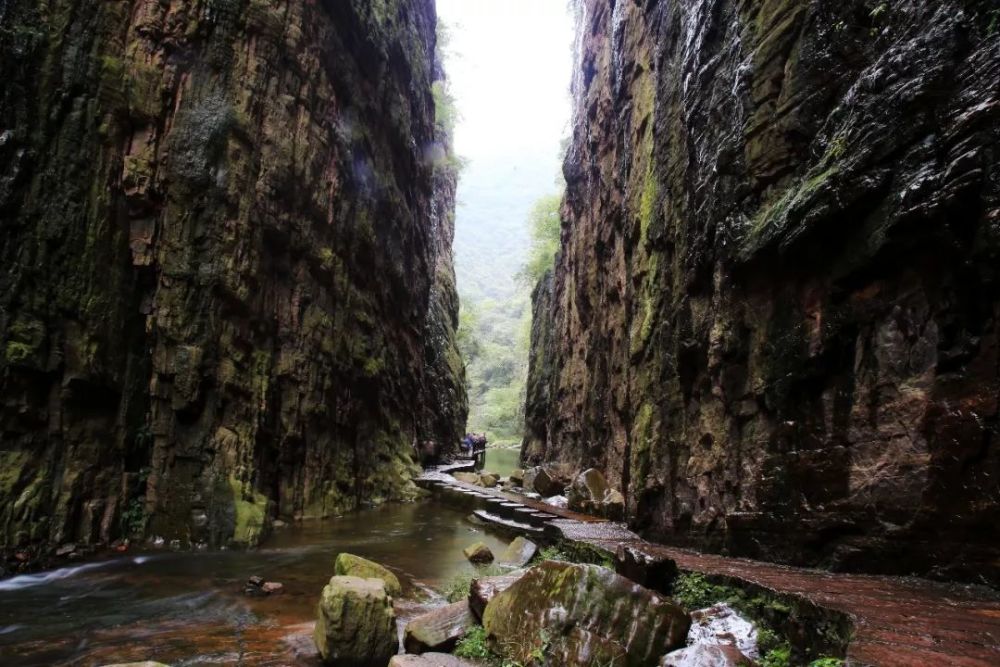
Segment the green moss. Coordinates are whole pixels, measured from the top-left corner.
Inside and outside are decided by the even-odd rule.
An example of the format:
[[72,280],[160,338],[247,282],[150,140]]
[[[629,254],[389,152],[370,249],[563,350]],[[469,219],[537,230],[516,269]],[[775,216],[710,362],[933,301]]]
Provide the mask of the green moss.
[[247,496],[244,492],[244,484],[232,475],[229,479],[229,485],[232,493],[235,512],[235,528],[233,538],[235,542],[246,544],[256,544],[262,536],[265,524],[266,511],[268,502],[263,494],[253,491]]
[[653,172],[652,165],[647,170],[644,180],[639,209],[640,234],[641,240],[644,244],[648,240],[650,227],[654,218],[658,196],[658,183]]
[[0,451],[0,499],[10,500],[10,495],[21,479],[24,469],[32,457],[30,451],[14,450],[12,451]]
[[823,657],[810,662],[808,667],[842,667],[844,663],[843,659],[832,657]]
[[5,356],[7,363],[12,364],[20,364],[26,362],[32,357],[33,351],[30,347],[22,343],[16,342],[9,342],[6,347]]
[[321,264],[326,270],[333,270],[335,263],[335,255],[331,248],[327,247],[322,247],[317,254]]
[[472,581],[477,578],[493,576],[503,574],[506,570],[500,566],[494,565],[483,565],[475,567],[477,569],[462,572],[456,575],[449,580],[443,589],[442,593],[449,602],[456,602],[466,598],[469,594]]
[[784,217],[795,206],[805,203],[815,192],[835,175],[840,170],[835,166],[830,166],[808,178],[796,187],[789,188],[775,203],[762,209],[751,224],[751,237],[758,237],[764,234]]
[[560,541],[559,543],[542,548],[534,558],[533,563],[549,560],[573,563],[594,564],[613,570],[615,566],[613,555],[608,552],[586,544],[569,541]]
[[655,413],[654,405],[644,402],[640,407],[634,420],[631,435],[631,479],[644,479],[649,468],[650,454],[653,446]]

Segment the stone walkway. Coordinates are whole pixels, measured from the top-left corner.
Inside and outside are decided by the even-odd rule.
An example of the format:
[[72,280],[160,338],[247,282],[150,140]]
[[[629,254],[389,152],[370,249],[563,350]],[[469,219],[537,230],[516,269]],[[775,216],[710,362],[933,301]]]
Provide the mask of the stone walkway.
[[497,517],[509,528],[511,524],[545,530],[547,536],[574,540],[614,554],[622,544],[653,557],[668,557],[682,570],[736,579],[785,596],[796,596],[822,608],[847,615],[852,620],[854,633],[847,652],[847,664],[889,667],[1000,667],[1000,594],[981,587],[943,584],[920,579],[835,573],[701,553],[646,542],[620,524],[603,521],[493,490],[458,482],[445,471],[431,471],[417,482],[471,508],[482,518]]

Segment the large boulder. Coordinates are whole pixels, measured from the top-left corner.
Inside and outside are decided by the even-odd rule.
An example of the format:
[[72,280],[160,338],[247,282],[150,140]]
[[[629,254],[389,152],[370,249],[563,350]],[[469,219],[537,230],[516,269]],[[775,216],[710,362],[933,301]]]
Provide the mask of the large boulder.
[[[527,664],[542,649],[550,663],[570,667],[612,663],[621,667],[638,667],[656,663],[668,651],[683,646],[691,622],[686,613],[667,599],[624,578],[608,569],[595,565],[546,561],[532,569],[489,602],[483,614],[483,625],[491,641],[504,647],[512,659]],[[557,639],[544,644],[545,637]]]
[[695,611],[691,614],[692,624],[688,634],[687,643],[692,646],[701,644],[710,645],[731,645],[750,658],[755,659],[759,658],[758,635],[757,630],[753,623],[742,616],[728,604],[720,603],[708,608]]
[[478,564],[491,563],[494,559],[494,555],[490,549],[482,542],[477,542],[465,548],[462,552],[470,562]]
[[572,509],[578,510],[592,503],[602,502],[610,488],[603,474],[595,468],[590,468],[577,475],[567,490],[567,498]]
[[674,651],[664,656],[659,663],[659,667],[752,667],[756,664],[740,652],[734,645],[711,645],[699,644]]
[[610,487],[602,473],[594,468],[590,468],[577,475],[567,490],[568,507],[572,510],[616,520],[621,519],[624,514],[624,497],[620,492]]
[[374,578],[365,579],[351,576],[334,576],[323,590],[317,609],[317,620],[314,632],[314,642],[324,662],[341,667],[384,667],[398,649],[395,614],[383,580]]
[[500,479],[499,474],[484,472],[479,475],[479,485],[488,488],[493,488],[497,486]]
[[525,471],[521,469],[514,469],[510,474],[508,478],[511,485],[514,486],[523,486],[524,478]]
[[373,561],[348,553],[340,553],[337,558],[335,564],[335,575],[342,576],[352,576],[366,579],[373,578],[382,580],[385,584],[386,592],[393,597],[398,597],[403,590],[397,576],[383,566]]
[[521,536],[516,537],[501,555],[499,559],[499,564],[505,566],[517,568],[524,567],[534,558],[538,551],[538,546],[533,542]]
[[538,466],[528,470],[524,473],[523,486],[527,491],[534,491],[544,497],[562,494],[566,485],[566,480],[561,476],[555,468]]
[[463,600],[432,610],[413,619],[407,624],[404,633],[404,648],[407,652],[419,654],[432,651],[451,651],[470,628],[478,623],[470,610],[468,600]]
[[471,582],[468,600],[470,608],[476,617],[481,620],[487,605],[498,594],[506,590],[522,577],[527,572],[523,570],[517,570],[506,574],[476,578]]

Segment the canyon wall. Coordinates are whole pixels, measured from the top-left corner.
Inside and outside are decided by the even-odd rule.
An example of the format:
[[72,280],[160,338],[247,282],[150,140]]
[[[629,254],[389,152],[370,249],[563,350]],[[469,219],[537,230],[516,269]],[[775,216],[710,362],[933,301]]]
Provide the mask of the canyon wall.
[[[125,536],[157,535],[187,543],[256,542],[273,519],[331,515],[367,502],[410,497],[418,443],[427,438],[456,436],[464,429],[462,366],[452,358],[456,306],[450,256],[454,172],[442,173],[433,97],[436,16],[432,0],[195,1],[11,0],[0,4],[0,296],[0,543],[4,552],[36,556],[61,543],[94,544]],[[424,413],[445,391],[452,422],[428,426]]]
[[734,554],[839,569],[911,573],[1000,583],[1000,356],[998,352],[1000,220],[1000,13],[994,3],[974,0],[783,0],[581,1],[573,135],[564,170],[567,181],[561,245],[553,275],[536,288],[524,460],[600,467],[626,493],[629,523],[656,539]]

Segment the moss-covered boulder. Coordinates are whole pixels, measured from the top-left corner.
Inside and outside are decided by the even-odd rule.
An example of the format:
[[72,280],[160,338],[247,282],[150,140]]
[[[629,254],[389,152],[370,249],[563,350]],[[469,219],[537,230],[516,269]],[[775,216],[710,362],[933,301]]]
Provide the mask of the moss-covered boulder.
[[464,548],[463,553],[470,562],[479,564],[484,563],[491,563],[494,559],[494,555],[490,549],[481,541]]
[[402,586],[396,575],[383,566],[373,561],[348,553],[340,553],[337,558],[335,564],[335,575],[342,576],[351,576],[366,579],[381,579],[384,583],[387,594],[393,597],[398,597],[402,592]]
[[483,615],[483,625],[491,642],[502,649],[510,659],[531,665],[537,655],[544,655],[549,663],[570,667],[612,663],[624,667],[636,667],[654,664],[666,653],[684,645],[690,622],[686,613],[667,599],[600,566],[547,561],[530,570],[506,590],[496,595],[487,605]]
[[375,578],[364,579],[350,576],[334,576],[323,590],[317,609],[317,620],[314,632],[314,641],[324,663],[343,667],[384,667],[398,650],[398,640],[395,614],[383,581]]

